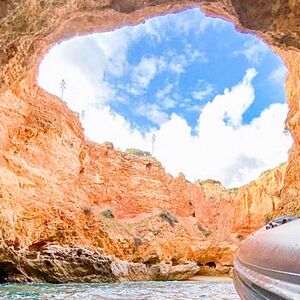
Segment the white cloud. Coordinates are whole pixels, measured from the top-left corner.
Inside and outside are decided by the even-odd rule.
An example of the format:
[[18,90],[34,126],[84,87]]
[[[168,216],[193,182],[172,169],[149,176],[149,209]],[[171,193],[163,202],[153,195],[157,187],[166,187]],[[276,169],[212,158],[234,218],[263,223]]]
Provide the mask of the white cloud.
[[286,78],[288,72],[286,67],[284,65],[280,65],[269,75],[268,80],[272,83],[276,85],[281,84],[285,82]]
[[170,109],[175,107],[177,103],[178,102],[170,97],[165,97],[160,103],[164,109]]
[[235,55],[244,55],[249,62],[253,64],[258,64],[266,53],[270,50],[268,48],[262,41],[258,40],[254,40],[252,41],[248,41],[244,43],[244,49],[237,51],[234,52]]
[[160,100],[161,100],[170,94],[173,88],[174,88],[174,84],[168,84],[163,88],[158,90],[156,94],[156,98]]
[[169,64],[169,70],[180,75],[181,74],[185,72],[185,68],[187,67],[189,62],[188,61],[186,56],[184,55],[173,55],[173,57],[170,63]]
[[132,128],[129,122],[123,117],[111,111],[109,107],[102,108],[93,108],[85,110],[85,116],[82,120],[83,127],[85,128],[85,133],[87,137],[93,141],[99,142],[110,141],[114,143],[116,147],[120,147],[124,150],[131,147],[142,149],[149,149],[151,142],[151,137],[147,138],[136,129]]
[[168,114],[162,111],[158,105],[157,104],[145,103],[141,103],[143,104],[139,104],[135,110],[135,112],[136,114],[144,117],[156,124],[159,125],[160,125],[167,121],[168,119]]
[[193,91],[192,92],[192,96],[193,98],[198,100],[200,101],[204,99],[208,96],[212,94],[213,90],[213,86],[210,84],[206,84],[206,87],[205,85],[204,89]]
[[47,55],[47,57],[40,66],[38,80],[40,86],[45,87],[47,91],[60,97],[61,93],[59,84],[61,79],[65,79],[67,88],[64,93],[64,98],[72,110],[80,111],[91,105],[104,105],[112,101],[118,100],[117,89],[104,80],[106,74],[113,74],[116,76],[121,76],[127,67],[126,53],[129,42],[129,38],[125,32],[119,32],[115,36],[111,33],[96,34],[92,36],[76,38],[71,41],[62,42],[60,47],[54,47]]
[[138,87],[143,89],[147,88],[150,82],[154,77],[158,70],[158,59],[151,57],[149,58],[143,57],[137,66],[133,68],[133,73],[132,78],[133,76],[133,81]]
[[176,73],[179,75],[185,72],[185,70],[189,65],[198,60],[202,62],[203,63],[207,63],[208,59],[205,53],[194,49],[193,50],[190,44],[188,44],[184,49],[183,54],[179,54],[174,51],[169,51],[166,56],[167,56],[168,60],[168,66],[167,66],[169,71]]
[[[260,116],[247,125],[242,125],[242,115],[254,101],[254,91],[251,81],[255,74],[255,69],[249,69],[246,74],[242,82],[235,86],[230,90],[226,90],[223,95],[216,96],[213,101],[205,105],[199,118],[198,137],[198,146],[194,147],[199,151],[198,156],[209,158],[209,165],[204,161],[200,164],[202,167],[198,173],[201,178],[212,177],[210,178],[218,179],[228,186],[233,186],[243,184],[255,179],[263,170],[274,167],[287,159],[287,151],[291,144],[291,140],[290,136],[283,133],[285,119],[287,112],[287,104],[273,104],[263,111]],[[224,117],[227,117],[227,122],[224,121]],[[203,167],[208,170],[203,171]]]
[[193,31],[194,34],[200,34],[210,27],[218,28],[222,28],[222,26],[227,22],[219,18],[214,18],[205,16],[198,8],[189,10],[180,14],[169,15],[164,21],[163,27],[167,26],[173,29],[178,35],[187,34]]
[[170,109],[175,107],[178,102],[178,100],[180,97],[176,92],[172,92],[172,91],[174,88],[175,84],[173,83],[169,84],[168,84],[164,87],[160,89],[156,92],[155,97],[157,101],[158,104],[162,106],[163,109]]
[[[242,81],[231,89],[227,89],[224,94],[216,96],[213,100],[205,105],[199,117],[198,133],[195,137],[191,134],[192,130],[185,120],[174,114],[169,121],[163,124],[156,134],[157,138],[156,155],[163,163],[167,170],[173,174],[183,171],[189,180],[211,178],[218,179],[229,187],[241,185],[257,178],[262,171],[276,166],[287,159],[287,151],[291,144],[291,137],[283,133],[284,123],[287,112],[287,104],[273,104],[262,112],[260,116],[247,125],[242,125],[242,115],[252,103],[254,99],[254,92],[251,81],[255,75],[255,69],[249,69]],[[224,122],[224,116],[228,116],[228,122]]]
[[206,63],[208,62],[208,58],[206,54],[205,53],[193,48],[191,45],[192,44],[187,44],[184,49],[184,52],[189,63],[195,62],[197,60],[202,61],[200,62]]
[[193,104],[195,105],[190,105],[186,107],[187,111],[194,112],[199,112],[199,114],[202,110],[203,106],[199,104]]
[[[247,110],[254,100],[254,89],[252,88],[251,81],[254,77],[256,73],[255,69],[248,69],[241,83],[235,86],[230,90],[225,88],[224,94],[216,96],[213,101],[206,104],[199,119],[200,123],[199,129],[204,131],[211,130],[212,126],[218,126],[221,124],[227,124],[236,127],[241,125],[243,113]],[[223,120],[226,119],[226,122]]]

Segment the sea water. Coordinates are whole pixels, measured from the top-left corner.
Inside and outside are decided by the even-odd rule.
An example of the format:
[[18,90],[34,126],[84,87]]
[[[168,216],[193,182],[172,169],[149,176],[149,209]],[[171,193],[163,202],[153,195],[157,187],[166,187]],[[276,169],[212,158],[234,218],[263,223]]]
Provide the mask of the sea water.
[[53,299],[58,300],[62,299],[71,300],[105,300],[109,299],[118,300],[126,300],[130,299],[137,300],[163,300],[167,299],[174,300],[192,300],[196,299],[223,300],[238,300],[239,298],[235,291],[232,281],[224,280],[203,280],[199,281],[193,281],[135,282],[130,282],[103,284],[0,284],[0,299],[31,299],[48,300]]

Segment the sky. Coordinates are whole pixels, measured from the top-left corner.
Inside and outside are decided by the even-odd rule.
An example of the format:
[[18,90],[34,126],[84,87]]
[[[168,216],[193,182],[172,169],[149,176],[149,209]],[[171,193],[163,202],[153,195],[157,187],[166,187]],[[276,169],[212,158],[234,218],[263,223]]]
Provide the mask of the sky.
[[[95,142],[111,141],[119,149],[135,148],[152,152],[152,135],[156,136],[153,154],[162,164],[168,173],[176,176],[181,172],[192,182],[209,178],[221,181],[228,188],[241,186],[257,178],[261,172],[274,167],[287,160],[288,153],[292,140],[284,125],[288,110],[285,100],[284,86],[287,70],[282,61],[259,39],[249,34],[242,34],[235,31],[233,24],[220,19],[207,17],[198,9],[191,9],[178,13],[154,18],[136,26],[129,26],[110,32],[98,33],[68,40],[54,46],[44,58],[39,69],[38,84],[47,91],[64,99],[71,110],[78,112],[87,138]],[[67,84],[62,94],[60,83],[63,78]]]

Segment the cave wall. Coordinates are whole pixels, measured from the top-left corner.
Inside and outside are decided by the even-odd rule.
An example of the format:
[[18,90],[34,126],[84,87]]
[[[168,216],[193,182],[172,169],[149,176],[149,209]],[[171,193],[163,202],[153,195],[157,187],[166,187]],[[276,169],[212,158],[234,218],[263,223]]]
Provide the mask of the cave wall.
[[[36,83],[38,66],[46,52],[56,43],[74,36],[100,31],[107,31],[126,25],[136,24],[156,15],[176,12],[191,7],[201,7],[208,15],[221,17],[233,21],[238,30],[254,33],[270,45],[283,59],[289,70],[286,86],[287,100],[290,109],[286,125],[295,140],[284,175],[280,180],[280,189],[276,195],[278,203],[278,214],[298,212],[300,201],[299,129],[300,67],[300,2],[296,0],[249,1],[245,0],[202,1],[134,0],[79,0],[61,1],[26,0],[20,1],[0,1],[0,209],[0,235],[4,240],[27,245],[43,240],[57,240],[64,243],[104,247],[108,252],[117,253],[122,246],[120,240],[112,241],[103,223],[98,217],[102,209],[113,206],[118,218],[135,218],[139,214],[167,210],[183,218],[188,218],[194,214],[200,221],[207,215],[212,215],[204,223],[211,223],[215,215],[207,203],[204,188],[187,184],[183,178],[169,178],[158,163],[154,161],[151,173],[147,173],[144,160],[131,158],[86,140],[77,114],[70,111],[60,99],[41,90]],[[226,226],[236,234],[242,225],[256,219],[259,210],[249,208],[244,199],[247,192],[241,192],[241,197],[234,201],[226,199],[225,212],[233,203],[235,208]],[[242,213],[237,223],[232,221],[234,214]],[[92,208],[92,214],[83,214],[84,207]],[[259,211],[259,221],[263,217]]]

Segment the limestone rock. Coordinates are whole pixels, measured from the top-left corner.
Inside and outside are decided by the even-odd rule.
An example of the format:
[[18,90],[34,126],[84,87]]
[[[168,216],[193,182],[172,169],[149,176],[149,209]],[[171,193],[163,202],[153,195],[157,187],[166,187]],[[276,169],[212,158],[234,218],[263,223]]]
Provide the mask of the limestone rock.
[[[0,238],[6,250],[0,252],[0,265],[9,280],[16,281],[29,280],[33,277],[56,283],[59,273],[63,281],[98,280],[118,280],[117,274],[123,274],[118,278],[135,278],[133,270],[138,270],[136,278],[147,277],[144,265],[151,266],[166,262],[167,266],[155,267],[160,277],[172,263],[171,275],[178,278],[176,266],[192,261],[222,268],[229,268],[234,249],[247,234],[263,225],[265,217],[282,214],[299,213],[300,201],[300,119],[299,106],[300,90],[299,86],[300,70],[300,2],[293,0],[280,1],[270,0],[245,1],[241,0],[161,1],[111,0],[99,1],[90,0],[60,1],[7,0],[0,2],[0,231]],[[222,17],[234,22],[238,29],[255,34],[269,44],[283,59],[289,70],[286,86],[289,109],[286,125],[295,140],[287,163],[274,170],[264,173],[258,180],[236,190],[225,190],[219,183],[207,182],[201,185],[187,183],[183,176],[173,178],[165,173],[159,162],[148,157],[138,157],[119,152],[110,147],[93,143],[86,139],[77,114],[71,112],[61,100],[37,87],[36,78],[39,62],[53,44],[79,34],[110,30],[121,26],[142,23],[146,18],[199,6],[209,15]],[[110,258],[102,253],[113,255],[119,259],[131,261],[139,265],[121,264],[112,271]],[[167,212],[178,219],[178,223],[167,222],[159,217],[160,212]],[[116,217],[113,221],[103,217],[101,212],[111,209]],[[63,249],[42,250],[52,244],[61,245]],[[91,253],[82,250],[79,261],[74,249],[90,249]],[[33,257],[38,253],[42,256],[38,259]]]
[[168,264],[162,263],[150,266],[142,263],[135,263],[119,260],[115,258],[82,248],[76,247],[71,248],[69,247],[56,245],[47,247],[41,251],[31,251],[21,250],[17,251],[9,247],[3,243],[0,247],[0,265],[1,269],[0,276],[0,282],[45,282],[56,283],[79,282],[103,282],[149,280],[177,280],[188,279],[198,272],[199,268],[196,263],[190,263],[182,265],[173,266]]

